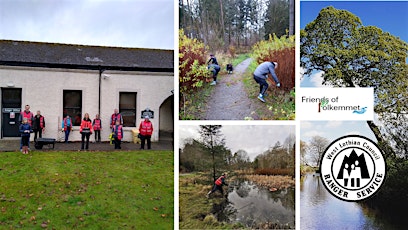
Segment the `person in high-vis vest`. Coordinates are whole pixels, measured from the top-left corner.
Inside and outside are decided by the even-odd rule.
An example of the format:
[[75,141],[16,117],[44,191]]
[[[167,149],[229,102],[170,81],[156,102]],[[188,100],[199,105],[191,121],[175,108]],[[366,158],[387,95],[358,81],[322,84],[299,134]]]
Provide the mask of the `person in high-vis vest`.
[[[85,113],[85,114],[80,126],[81,140],[81,150],[88,150],[89,148],[89,140],[91,133],[92,135],[93,130],[92,126],[92,122],[90,118],[88,113]],[[86,142],[85,140],[86,138]]]
[[93,124],[93,128],[95,135],[95,142],[101,142],[101,138],[102,122],[100,118],[98,113],[97,115],[96,113],[95,119],[93,121],[92,126]]
[[65,118],[63,119],[62,124],[62,129],[65,134],[65,143],[69,143],[68,142],[69,135],[73,125],[72,121],[69,115],[67,114]]
[[144,121],[141,122],[139,128],[139,132],[141,141],[141,145],[140,149],[144,149],[146,139],[147,141],[147,145],[148,149],[151,149],[151,136],[153,132],[153,126],[150,120],[149,121],[149,116],[145,116],[144,119],[145,117]]
[[37,133],[39,138],[42,138],[42,134],[44,130],[45,132],[45,121],[44,116],[42,116],[40,111],[37,111],[37,113],[34,117],[33,122],[33,126],[32,128],[34,132],[34,142],[36,142],[37,138]]
[[121,125],[119,120],[116,120],[116,122],[112,129],[112,135],[114,139],[115,149],[121,149],[121,141],[123,138],[123,129],[122,125]]
[[116,123],[117,119],[118,121],[119,119],[120,125],[123,125],[123,118],[121,114],[120,114],[118,109],[114,109],[114,113],[111,115],[110,122],[110,128],[114,128],[113,127]]
[[[34,118],[33,114],[30,110],[30,106],[29,105],[25,105],[25,110],[20,113],[19,121],[21,125],[24,118],[28,119],[27,120],[27,124],[32,128],[33,118]],[[20,145],[20,151],[22,151],[23,143],[21,140]],[[29,139],[28,141],[28,150],[29,148]]]
[[227,175],[228,174],[224,173],[216,180],[215,179],[214,185],[211,191],[206,195],[208,199],[209,197],[209,196],[213,193],[218,190],[220,191],[222,195],[224,195],[222,185],[224,185],[228,186],[229,185],[225,183],[225,179]]

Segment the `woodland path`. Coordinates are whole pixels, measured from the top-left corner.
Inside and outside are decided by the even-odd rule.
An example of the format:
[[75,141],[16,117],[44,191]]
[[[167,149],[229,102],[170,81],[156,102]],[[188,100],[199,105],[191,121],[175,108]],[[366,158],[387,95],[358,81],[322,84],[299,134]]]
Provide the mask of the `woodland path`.
[[245,91],[243,82],[244,74],[251,62],[251,58],[248,58],[236,66],[235,66],[232,74],[228,74],[221,77],[217,76],[217,83],[213,92],[208,102],[205,116],[205,120],[243,120],[247,117],[251,117],[256,120],[259,119],[255,112],[259,101],[256,99],[250,99]]

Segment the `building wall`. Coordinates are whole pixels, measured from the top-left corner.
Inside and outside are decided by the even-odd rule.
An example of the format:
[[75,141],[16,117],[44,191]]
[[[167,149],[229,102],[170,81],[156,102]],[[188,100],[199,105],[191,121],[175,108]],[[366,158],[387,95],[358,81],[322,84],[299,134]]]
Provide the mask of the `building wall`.
[[[82,90],[82,115],[89,113],[92,120],[98,112],[99,71],[91,70],[78,70],[56,69],[32,67],[18,67],[0,66],[0,87],[8,87],[7,85],[11,83],[17,88],[22,88],[22,106],[29,104],[33,113],[40,110],[46,121],[46,130],[42,137],[63,139],[64,135],[61,131],[61,125],[63,105],[63,90]],[[101,111],[100,115],[103,123],[103,128],[101,135],[103,141],[107,141],[110,133],[109,122],[110,117],[114,109],[119,107],[119,92],[137,92],[137,107],[136,126],[141,122],[140,113],[147,107],[155,112],[155,117],[151,120],[154,127],[154,132],[151,140],[156,142],[159,138],[159,109],[163,102],[171,95],[171,91],[174,87],[173,73],[128,72],[120,71],[106,71],[102,74],[109,77],[107,78],[101,77]],[[132,141],[131,130],[136,127],[124,127],[124,141]],[[80,141],[79,127],[74,127],[73,131],[70,136],[71,141]],[[173,124],[161,124],[165,127]],[[166,120],[170,123],[174,122]],[[91,136],[91,140],[95,137]]]

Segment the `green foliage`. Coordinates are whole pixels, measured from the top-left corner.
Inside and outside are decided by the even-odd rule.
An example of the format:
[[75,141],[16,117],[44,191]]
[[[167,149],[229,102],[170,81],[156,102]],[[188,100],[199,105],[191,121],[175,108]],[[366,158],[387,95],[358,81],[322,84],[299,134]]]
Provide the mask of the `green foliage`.
[[174,151],[122,152],[50,152],[34,152],[26,156],[16,152],[9,152],[1,153],[2,160],[0,164],[0,205],[1,209],[0,222],[0,229],[102,229],[106,228],[133,229],[149,229],[153,226],[157,229],[173,229],[174,217],[174,187],[173,183],[174,173]]
[[[357,16],[345,10],[339,10],[332,7],[328,7],[321,10],[317,18],[306,26],[301,32],[300,43],[301,65],[305,70],[305,76],[309,75],[314,71],[323,71],[323,83],[337,87],[373,87],[375,103],[374,111],[387,127],[381,129],[371,121],[367,122],[387,157],[396,157],[396,155],[408,155],[404,142],[407,142],[405,133],[408,128],[406,124],[408,109],[408,66],[406,62],[408,54],[408,43],[374,26],[364,26]],[[405,137],[394,141],[393,137]],[[402,154],[395,150],[403,150]],[[400,125],[405,127],[400,129]]]
[[277,34],[278,36],[282,36],[286,34],[286,30],[288,30],[289,26],[289,1],[287,0],[276,0],[272,1],[267,1],[268,3],[268,7],[265,18],[265,39],[268,39],[268,35],[273,34]]
[[[366,204],[370,206],[380,210],[385,213],[392,213],[392,216],[388,215],[384,215],[383,218],[387,217],[391,223],[395,224],[395,229],[402,229],[408,224],[408,220],[404,214],[407,206],[408,206],[408,177],[405,175],[408,175],[408,161],[404,161],[399,164],[398,168],[392,167],[387,173],[386,179],[384,184],[375,196],[364,202]],[[387,165],[394,164],[394,162],[387,161]]]

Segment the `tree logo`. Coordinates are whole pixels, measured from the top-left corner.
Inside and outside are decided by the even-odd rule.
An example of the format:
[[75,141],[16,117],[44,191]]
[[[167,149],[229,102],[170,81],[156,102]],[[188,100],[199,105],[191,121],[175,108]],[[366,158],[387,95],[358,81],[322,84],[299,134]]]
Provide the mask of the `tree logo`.
[[358,201],[367,199],[376,193],[385,181],[386,173],[386,163],[381,150],[373,141],[365,137],[357,135],[348,135],[340,138],[332,142],[326,149],[322,157],[320,167],[322,181],[327,190],[333,195],[342,200],[349,201]]

